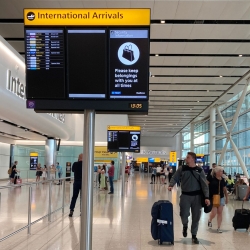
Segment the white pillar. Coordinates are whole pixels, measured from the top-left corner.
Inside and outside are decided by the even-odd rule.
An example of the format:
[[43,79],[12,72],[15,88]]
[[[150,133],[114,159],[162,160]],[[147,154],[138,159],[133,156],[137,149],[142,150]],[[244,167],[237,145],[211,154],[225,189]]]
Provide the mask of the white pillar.
[[[50,138],[46,140],[45,147],[45,163],[47,167],[48,170],[50,170],[50,166],[53,164],[55,167],[56,165],[56,160],[57,154],[56,149],[57,145],[56,144],[56,140],[54,138]],[[50,171],[48,171],[48,177],[50,180]]]
[[193,152],[194,152],[194,123],[191,123],[190,126],[190,151]]
[[122,164],[121,168],[122,174],[122,185],[121,192],[121,196],[125,196],[125,172],[126,160],[126,156],[125,152],[122,152]]
[[82,197],[81,207],[80,228],[80,250],[88,250],[92,249],[92,238],[93,216],[93,176],[94,156],[95,134],[95,110],[84,110],[84,125],[83,142],[84,140],[83,150],[82,173],[82,187],[81,191]]
[[216,128],[216,116],[215,107],[211,107],[210,112],[210,137],[209,146],[210,162],[210,167],[214,162],[215,164],[216,159],[215,154],[215,144]]
[[181,159],[182,157],[182,134],[181,132],[179,133],[175,136],[176,140],[176,147],[175,149],[177,154],[177,158]]

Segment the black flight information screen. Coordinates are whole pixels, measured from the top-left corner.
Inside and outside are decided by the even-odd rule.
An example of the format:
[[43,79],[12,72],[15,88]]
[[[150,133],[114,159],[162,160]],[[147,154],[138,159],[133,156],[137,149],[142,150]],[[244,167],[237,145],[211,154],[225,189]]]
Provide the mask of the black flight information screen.
[[148,98],[149,64],[149,29],[109,29],[109,36],[110,37],[109,44],[110,57],[109,68],[109,77],[110,81],[109,88],[109,98],[122,99],[134,99],[147,100]]
[[47,99],[56,99],[65,98],[65,68],[64,41],[64,29],[46,29],[39,28],[35,29],[25,29],[26,73],[26,95],[28,99],[38,99],[42,98]]
[[106,98],[107,94],[107,29],[67,29],[68,45],[68,98],[92,98],[101,99]]
[[108,152],[134,152],[139,153],[140,151],[140,131],[108,131],[107,137],[108,145]]

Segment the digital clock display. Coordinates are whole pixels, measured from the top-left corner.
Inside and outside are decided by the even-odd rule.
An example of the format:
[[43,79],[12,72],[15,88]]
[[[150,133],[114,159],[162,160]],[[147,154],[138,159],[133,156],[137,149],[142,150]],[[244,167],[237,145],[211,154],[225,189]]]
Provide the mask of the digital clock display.
[[129,106],[129,108],[134,109],[142,109],[143,108],[143,104],[141,103],[130,103]]

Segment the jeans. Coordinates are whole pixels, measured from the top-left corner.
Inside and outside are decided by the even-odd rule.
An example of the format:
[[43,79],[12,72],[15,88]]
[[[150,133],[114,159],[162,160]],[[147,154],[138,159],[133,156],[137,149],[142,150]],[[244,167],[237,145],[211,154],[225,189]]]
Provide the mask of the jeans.
[[[62,173],[58,173],[58,178],[60,179],[62,175]],[[59,183],[61,183],[61,180],[59,180]]]
[[[73,194],[70,206],[70,210],[73,211],[74,211],[75,206],[77,198],[78,198],[79,193],[81,189],[81,181],[75,181],[73,185]],[[80,195],[81,197],[81,194]]]
[[113,193],[114,193],[113,181],[114,177],[112,176],[113,177],[109,176],[110,188],[110,192]]

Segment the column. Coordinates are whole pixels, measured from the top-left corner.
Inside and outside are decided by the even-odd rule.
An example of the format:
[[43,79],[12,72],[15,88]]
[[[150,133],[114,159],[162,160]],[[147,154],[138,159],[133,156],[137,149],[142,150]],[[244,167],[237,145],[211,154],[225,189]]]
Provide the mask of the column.
[[182,134],[181,132],[179,133],[175,136],[176,140],[176,145],[175,149],[177,154],[177,160],[178,158],[181,159],[182,157]]
[[122,185],[121,192],[121,196],[126,196],[124,195],[125,193],[125,174],[126,158],[126,153],[124,152],[122,152],[122,164],[121,168],[122,174]]
[[190,151],[193,152],[194,152],[194,123],[191,123],[190,126]]
[[15,160],[14,157],[14,146],[16,145],[12,144],[10,146],[10,163],[9,167],[13,167],[11,166],[13,165]]
[[83,160],[83,166],[84,171],[82,171],[82,188],[81,192],[82,196],[81,210],[80,229],[80,250],[92,250],[92,235],[93,213],[93,176],[94,156],[95,134],[95,110],[84,110],[84,133],[83,138],[84,136]]
[[[56,141],[54,138],[48,138],[45,143],[45,163],[46,165],[48,170],[49,170],[49,168],[53,163],[56,167],[56,159],[57,155],[56,148],[57,148]],[[50,179],[50,171],[48,171],[48,175],[48,179]]]
[[215,107],[211,107],[210,110],[210,137],[209,146],[210,162],[210,166],[214,163],[216,162],[215,151],[215,145],[216,129],[216,111]]

